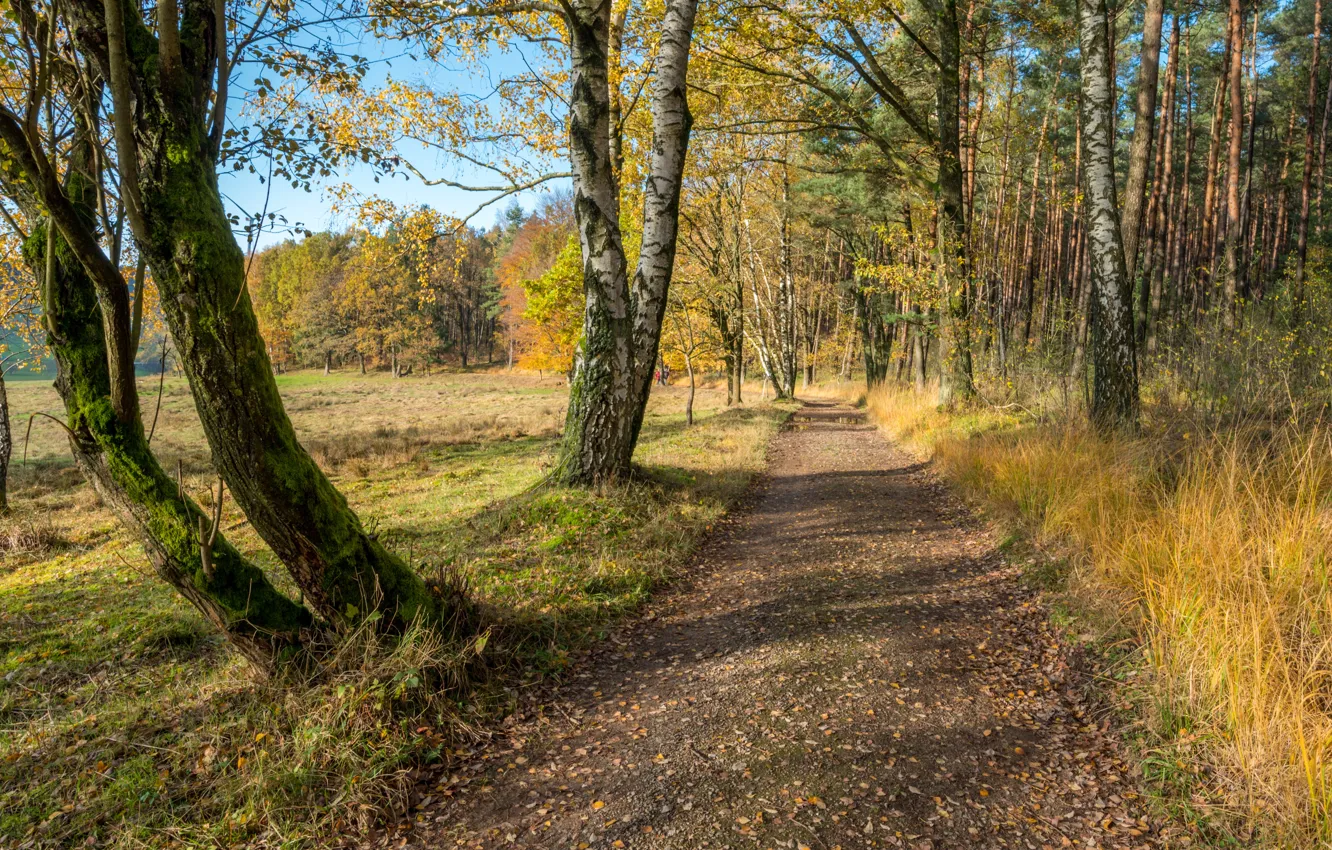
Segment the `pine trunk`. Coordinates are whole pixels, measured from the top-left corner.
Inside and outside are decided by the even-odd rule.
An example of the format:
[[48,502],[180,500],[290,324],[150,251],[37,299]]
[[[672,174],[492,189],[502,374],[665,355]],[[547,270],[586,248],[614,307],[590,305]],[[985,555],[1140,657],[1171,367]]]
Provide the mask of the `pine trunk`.
[[1225,250],[1226,271],[1225,275],[1222,311],[1223,322],[1226,328],[1234,328],[1238,294],[1242,286],[1242,269],[1239,256],[1242,223],[1240,205],[1241,158],[1243,142],[1243,108],[1242,85],[1244,40],[1241,0],[1230,0],[1228,17],[1231,46],[1229,53],[1229,141],[1227,165],[1227,186]]
[[1126,271],[1130,284],[1134,280],[1138,265],[1138,245],[1143,222],[1143,208],[1147,187],[1148,167],[1151,161],[1154,136],[1164,0],[1147,0],[1142,35],[1135,122],[1129,154],[1128,170],[1123,207],[1122,229]]
[[936,271],[941,306],[939,320],[941,350],[939,403],[946,406],[971,400],[975,394],[972,371],[969,306],[970,265],[967,253],[967,224],[964,211],[963,175],[960,154],[959,104],[960,88],[959,72],[961,49],[955,0],[931,0],[938,34],[940,66],[936,90],[938,121],[938,187],[937,191],[938,227],[936,242],[939,254]]
[[1312,42],[1306,105],[1306,125],[1301,193],[1300,212],[1297,230],[1295,288],[1298,293],[1303,284],[1307,251],[1308,228],[1311,203],[1314,156],[1314,128],[1317,106],[1317,90],[1320,54],[1322,0],[1315,0]]

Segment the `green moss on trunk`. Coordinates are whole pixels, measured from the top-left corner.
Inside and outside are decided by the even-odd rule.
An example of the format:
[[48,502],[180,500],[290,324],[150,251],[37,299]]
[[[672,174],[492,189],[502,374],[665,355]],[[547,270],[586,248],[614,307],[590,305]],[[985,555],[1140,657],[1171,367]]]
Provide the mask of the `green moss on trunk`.
[[461,613],[430,590],[415,572],[368,534],[345,500],[298,441],[282,403],[246,287],[245,262],[222,204],[208,141],[195,114],[163,113],[152,144],[145,152],[141,192],[148,235],[141,242],[160,289],[165,316],[177,345],[215,464],[257,532],[289,570],[315,612],[339,628],[349,628],[375,611],[385,627],[399,629],[416,619],[439,624]]
[[[140,419],[122,423],[113,410],[102,316],[90,278],[58,238],[50,286],[44,294],[44,309],[49,327],[48,342],[60,368],[56,385],[65,406],[72,450],[81,470],[103,499],[140,540],[159,575],[175,587],[231,640],[239,650],[263,669],[272,669],[299,649],[302,633],[314,622],[309,612],[277,591],[262,572],[219,534],[212,548],[212,572],[204,572],[198,529],[204,514],[195,503],[182,495],[150,451]],[[46,225],[40,225],[25,245],[25,259],[39,280],[46,279]]]

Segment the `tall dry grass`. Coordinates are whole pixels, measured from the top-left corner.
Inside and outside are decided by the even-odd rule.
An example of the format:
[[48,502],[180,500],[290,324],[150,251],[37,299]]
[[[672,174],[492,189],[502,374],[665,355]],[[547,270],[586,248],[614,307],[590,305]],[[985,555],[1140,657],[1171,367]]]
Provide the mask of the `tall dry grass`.
[[1107,607],[1134,638],[1145,668],[1135,677],[1136,700],[1152,744],[1144,755],[1147,769],[1183,794],[1185,807],[1197,813],[1219,803],[1240,821],[1256,826],[1262,841],[1284,847],[1326,846],[1332,838],[1332,599],[1328,564],[1332,549],[1332,432],[1322,425],[1196,433],[1184,427],[1148,429],[1139,437],[1104,437],[1069,423],[1026,423],[993,410],[953,417],[933,409],[932,399],[891,387],[872,394],[867,403],[888,434],[933,457],[940,470],[991,511],[1020,523],[1048,548],[1055,547],[1073,563],[1067,593],[1084,615]]

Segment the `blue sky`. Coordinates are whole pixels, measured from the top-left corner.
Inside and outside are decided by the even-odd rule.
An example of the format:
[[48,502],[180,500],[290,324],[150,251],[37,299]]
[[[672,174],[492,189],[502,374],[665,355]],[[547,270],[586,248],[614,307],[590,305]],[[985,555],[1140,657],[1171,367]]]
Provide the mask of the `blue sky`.
[[[459,217],[471,213],[491,196],[445,186],[428,186],[403,174],[375,181],[376,173],[371,167],[359,164],[314,185],[312,191],[297,189],[280,179],[267,183],[260,174],[222,170],[219,185],[230,207],[252,213],[265,209],[287,219],[289,227],[299,223],[309,230],[340,229],[353,224],[345,215],[337,216],[326,190],[345,182],[365,196],[378,195],[399,204],[424,204]],[[466,68],[400,55],[401,45],[393,42],[381,42],[367,37],[344,45],[345,50],[375,59],[367,81],[371,85],[381,84],[388,75],[403,81],[477,94],[491,91],[491,79],[524,69],[518,52],[491,55],[484,64]],[[413,149],[401,151],[429,175],[442,175],[458,182],[494,183],[494,175],[463,162],[449,160],[414,143]],[[470,224],[487,228],[511,202],[506,198],[482,211]],[[258,241],[261,248],[291,238],[288,232],[265,232]],[[534,208],[543,192],[529,191],[513,196],[529,211]]]

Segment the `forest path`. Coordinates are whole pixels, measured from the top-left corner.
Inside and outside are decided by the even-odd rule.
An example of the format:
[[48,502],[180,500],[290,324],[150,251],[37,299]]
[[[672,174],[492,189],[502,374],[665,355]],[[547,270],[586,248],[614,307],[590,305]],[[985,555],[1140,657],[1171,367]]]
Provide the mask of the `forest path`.
[[1086,682],[990,534],[919,464],[885,441],[857,410],[827,402],[810,402],[775,440],[769,468],[748,507],[723,526],[700,551],[691,575],[574,668],[561,685],[437,790],[418,815],[413,846],[560,848],[936,848],[1156,847],[1171,843],[1150,820],[1116,744],[1081,696]]

